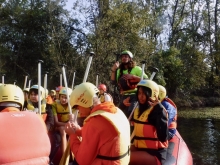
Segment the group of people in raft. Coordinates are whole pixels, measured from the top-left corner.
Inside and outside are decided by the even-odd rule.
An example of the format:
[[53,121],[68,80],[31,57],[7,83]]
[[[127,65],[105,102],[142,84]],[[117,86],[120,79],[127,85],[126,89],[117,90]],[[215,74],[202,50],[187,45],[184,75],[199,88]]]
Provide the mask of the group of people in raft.
[[[31,111],[39,114],[38,99],[41,99],[41,115],[44,120],[48,134],[51,140],[51,150],[52,152],[54,142],[60,141],[62,154],[66,151],[68,137],[71,151],[74,156],[74,160],[75,164],[84,165],[154,165],[161,165],[166,159],[168,145],[168,141],[175,135],[176,129],[177,109],[174,103],[166,95],[166,89],[162,86],[153,81],[148,79],[148,76],[144,73],[142,81],[141,78],[142,70],[132,59],[134,55],[128,50],[122,52],[120,58],[122,62],[116,62],[111,68],[111,82],[120,86],[121,101],[118,107],[113,103],[111,95],[107,93],[107,89],[105,85],[101,83],[97,88],[94,84],[87,82],[77,85],[73,90],[58,86],[56,90],[51,90],[49,96],[42,86],[40,88],[41,96],[38,96],[38,85],[34,85],[29,89],[21,90],[18,86],[10,84],[0,84],[0,96],[7,95],[9,99],[0,99],[0,113],[8,113],[11,111]],[[69,113],[67,96],[69,99],[69,103],[72,109],[72,115]],[[73,120],[76,109],[78,112],[77,120]],[[15,99],[15,96],[20,99]]]

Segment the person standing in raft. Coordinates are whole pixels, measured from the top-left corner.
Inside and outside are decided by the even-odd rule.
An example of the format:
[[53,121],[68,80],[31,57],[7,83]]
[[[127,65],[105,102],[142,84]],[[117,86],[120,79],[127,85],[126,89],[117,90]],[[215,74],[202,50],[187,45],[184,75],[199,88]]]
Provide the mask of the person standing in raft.
[[137,88],[137,97],[139,105],[134,111],[132,121],[134,124],[134,131],[131,137],[135,140],[131,146],[131,156],[129,165],[141,165],[145,164],[150,165],[161,165],[166,159],[168,144],[168,117],[167,112],[158,100],[159,89],[157,84],[150,80],[143,80],[138,83]]
[[[130,128],[129,123],[124,113],[111,102],[107,102],[101,103],[98,97],[99,92],[98,88],[94,85],[90,83],[86,82],[79,85],[74,89],[70,97],[70,103],[71,107],[75,107],[80,113],[82,107],[84,110],[85,108],[90,109],[91,113],[84,121],[83,129],[75,122],[67,122],[65,129],[66,133],[70,136],[70,147],[78,164],[81,165],[95,165],[99,164],[108,165],[128,165],[130,158],[129,151],[130,153]],[[82,141],[79,140],[77,136],[82,137]]]
[[[127,117],[129,117],[131,112],[133,109],[137,100],[135,94],[137,89],[136,87],[137,83],[141,80],[142,70],[142,68],[136,65],[135,61],[132,60],[133,56],[133,55],[130,51],[126,50],[122,52],[120,56],[121,58],[121,62],[120,66],[118,61],[112,66],[111,71],[111,80],[112,84],[118,84],[118,85],[120,89],[121,100],[120,98],[119,108],[125,113]],[[124,106],[123,100],[127,98],[129,98],[130,105],[128,108],[125,104]],[[144,73],[143,78],[146,79],[149,77]]]

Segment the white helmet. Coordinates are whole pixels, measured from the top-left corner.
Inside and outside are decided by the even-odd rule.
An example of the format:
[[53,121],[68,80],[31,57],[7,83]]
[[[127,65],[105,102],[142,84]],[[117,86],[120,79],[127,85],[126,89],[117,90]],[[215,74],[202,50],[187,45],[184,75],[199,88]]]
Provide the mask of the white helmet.
[[70,96],[70,103],[71,107],[76,106],[74,105],[79,105],[86,108],[91,107],[93,104],[93,97],[99,93],[99,90],[94,84],[87,82],[83,83],[82,83],[76,86],[73,90]]
[[159,89],[159,98],[161,102],[166,96],[166,91],[165,87],[164,87],[160,85],[158,85]]
[[22,109],[22,107],[24,103],[24,95],[22,89],[16,85],[10,84],[4,84],[0,85],[0,106],[11,106],[18,107]]
[[[41,97],[40,95],[41,99],[41,100],[45,98],[45,89],[41,86],[40,85]],[[31,87],[29,91],[31,91],[31,89],[37,89],[38,91],[38,85],[35,85],[31,86]]]
[[72,92],[72,89],[71,88],[67,88],[67,90],[66,92],[66,87],[62,87],[59,92],[59,96],[60,94],[64,95],[68,95],[67,94],[68,91],[69,97]]

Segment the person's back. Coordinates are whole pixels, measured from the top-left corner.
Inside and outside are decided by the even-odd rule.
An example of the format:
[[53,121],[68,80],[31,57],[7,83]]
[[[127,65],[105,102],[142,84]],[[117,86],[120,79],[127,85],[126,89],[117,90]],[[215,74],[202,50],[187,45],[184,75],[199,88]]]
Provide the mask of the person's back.
[[[74,89],[72,93],[70,98],[70,102],[71,106],[75,106],[80,112],[82,107],[88,109],[92,108],[90,115],[85,119],[84,124],[82,129],[75,123],[69,122],[66,126],[66,131],[70,136],[70,144],[71,150],[74,154],[78,164],[93,165],[105,164],[106,165],[121,165],[128,164],[129,162],[130,130],[128,121],[126,117],[122,111],[116,107],[114,105],[112,102],[107,102],[101,103],[97,95],[99,91],[93,84],[89,83],[82,83]],[[81,136],[83,140],[81,142],[77,136]]]
[[32,165],[48,165],[49,161],[50,143],[46,128],[44,123],[42,119],[39,115],[29,112],[21,111],[24,101],[24,96],[22,90],[18,86],[10,84],[5,84],[0,87],[0,132],[1,136],[0,141],[0,164],[21,165],[27,164]]

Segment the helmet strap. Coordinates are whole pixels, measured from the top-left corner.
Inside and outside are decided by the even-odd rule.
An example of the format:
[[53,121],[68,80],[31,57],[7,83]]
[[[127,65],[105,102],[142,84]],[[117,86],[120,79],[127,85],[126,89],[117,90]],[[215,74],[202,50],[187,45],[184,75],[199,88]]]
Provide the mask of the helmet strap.
[[22,106],[20,104],[13,102],[2,102],[1,104],[0,102],[0,106],[9,107],[13,107],[20,108]]

